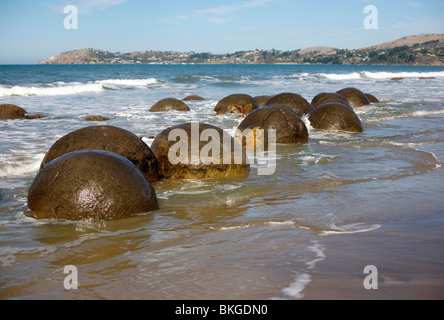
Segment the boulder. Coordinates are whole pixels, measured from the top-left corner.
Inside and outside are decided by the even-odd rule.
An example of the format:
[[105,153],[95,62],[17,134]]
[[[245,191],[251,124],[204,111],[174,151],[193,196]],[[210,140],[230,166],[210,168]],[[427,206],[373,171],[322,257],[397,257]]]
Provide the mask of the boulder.
[[258,128],[263,129],[265,136],[264,138],[265,150],[269,144],[268,137],[268,129],[276,129],[276,143],[306,143],[308,140],[308,131],[304,123],[296,113],[286,108],[265,106],[247,115],[239,125],[238,129],[241,133],[246,129],[253,129]]
[[254,98],[256,101],[259,107],[263,107],[267,101],[272,97],[268,95],[262,95],[260,96],[255,96]]
[[345,88],[335,92],[346,98],[350,106],[353,108],[364,106],[370,104],[370,102],[364,93],[358,89],[354,88]]
[[365,93],[366,96],[370,102],[371,103],[378,103],[379,101],[374,95],[367,93]]
[[84,150],[68,153],[50,162],[38,172],[29,190],[28,197],[28,205],[37,219],[98,220],[121,218],[158,209],[158,204],[155,192],[151,185],[137,168],[128,160],[114,153],[96,150]]
[[178,99],[174,98],[164,98],[155,103],[150,109],[151,112],[155,112],[174,111],[172,110],[179,111],[190,111],[190,109],[186,103]]
[[191,179],[220,178],[244,175],[248,173],[250,168],[246,156],[245,152],[230,135],[219,128],[212,125],[201,123],[185,123],[170,127],[157,135],[152,144],[151,147],[159,163],[159,169],[162,176],[167,179]]
[[346,105],[334,102],[327,102],[320,105],[313,109],[308,118],[312,127],[316,129],[333,130],[339,130],[355,132],[363,132],[361,121],[352,108]]
[[76,130],[66,135],[55,142],[46,154],[40,167],[44,167],[49,162],[67,153],[80,150],[103,150],[112,152],[120,155],[132,162],[152,184],[160,179],[157,161],[150,147],[138,137],[129,131],[119,128],[111,126],[92,126]]
[[337,93],[323,92],[325,93],[320,93],[313,98],[311,102],[311,105],[313,109],[317,107],[317,106],[326,102],[327,101],[336,101],[344,103],[348,105],[348,102],[346,98],[341,95]]
[[19,119],[25,118],[25,115],[28,113],[24,109],[16,105],[12,104],[0,104],[0,120]]
[[43,114],[38,113],[34,114],[27,114],[25,115],[25,119],[41,119],[45,117],[45,115]]
[[270,98],[265,104],[265,106],[276,106],[289,109],[293,111],[300,117],[311,112],[312,108],[309,102],[304,98],[300,95],[295,93],[281,93]]
[[198,95],[190,95],[186,97],[182,100],[184,101],[197,100],[197,101],[200,100],[204,100],[206,99]]
[[89,116],[86,116],[84,120],[87,121],[106,121],[110,120],[110,118],[98,115],[93,115]]
[[217,114],[234,113],[238,113],[246,115],[254,110],[259,108],[256,100],[252,96],[245,94],[234,94],[227,96],[220,100],[217,104],[214,110]]

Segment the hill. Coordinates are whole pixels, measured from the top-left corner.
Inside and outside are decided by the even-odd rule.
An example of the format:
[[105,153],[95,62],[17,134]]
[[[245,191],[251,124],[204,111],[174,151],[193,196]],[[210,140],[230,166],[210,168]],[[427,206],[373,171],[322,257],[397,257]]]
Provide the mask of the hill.
[[42,64],[353,64],[402,65],[431,65],[444,66],[444,34],[422,34],[405,37],[384,43],[354,50],[344,49],[338,49],[330,47],[313,47],[288,51],[274,50],[260,50],[240,51],[228,54],[221,54],[186,52],[160,51],[151,51],[127,53],[114,53],[98,49],[84,49],[65,52],[38,63]]

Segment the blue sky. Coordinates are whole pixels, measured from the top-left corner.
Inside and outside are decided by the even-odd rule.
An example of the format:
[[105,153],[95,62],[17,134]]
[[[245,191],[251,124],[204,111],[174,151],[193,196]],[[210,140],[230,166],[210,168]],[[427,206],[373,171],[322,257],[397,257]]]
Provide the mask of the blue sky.
[[[335,1],[309,0],[227,0],[223,1],[203,0],[65,0],[0,0],[0,64],[33,64],[65,51],[86,48],[104,49],[113,52],[125,52],[159,50],[229,53],[241,50],[262,49],[294,50],[315,46],[328,46],[345,49],[356,49],[396,39],[404,36],[422,33],[444,33],[444,0],[431,0],[427,1],[377,0],[370,1],[358,0]],[[78,10],[78,29],[65,30],[64,21],[67,16],[63,11],[65,5],[74,5]],[[365,29],[363,23],[366,16],[363,9],[368,5],[374,5],[378,11],[378,29]]]

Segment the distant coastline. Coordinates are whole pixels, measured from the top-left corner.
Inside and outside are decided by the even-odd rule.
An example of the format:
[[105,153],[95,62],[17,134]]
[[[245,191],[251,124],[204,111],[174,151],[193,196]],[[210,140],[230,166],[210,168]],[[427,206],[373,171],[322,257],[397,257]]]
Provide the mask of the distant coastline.
[[150,51],[126,53],[113,53],[105,50],[89,48],[65,52],[38,63],[39,64],[168,64],[285,64],[293,65],[298,64],[332,64],[355,65],[409,65],[444,66],[444,34],[421,34],[405,37],[381,44],[359,49],[339,49],[331,47],[314,47],[289,51],[275,50],[277,49],[240,51],[234,53],[220,54],[188,52],[160,51]]

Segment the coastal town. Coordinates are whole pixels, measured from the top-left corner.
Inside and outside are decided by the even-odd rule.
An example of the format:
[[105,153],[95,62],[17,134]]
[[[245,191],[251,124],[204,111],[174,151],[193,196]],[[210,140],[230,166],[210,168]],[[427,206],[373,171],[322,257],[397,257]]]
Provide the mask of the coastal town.
[[422,34],[420,35],[406,37],[385,43],[364,48],[351,50],[328,47],[315,47],[286,51],[276,49],[239,51],[232,53],[219,54],[209,53],[163,51],[152,50],[140,52],[122,53],[90,48],[65,52],[38,63],[41,64],[317,64],[354,65],[358,64],[365,65],[421,65],[444,66],[444,34]]

